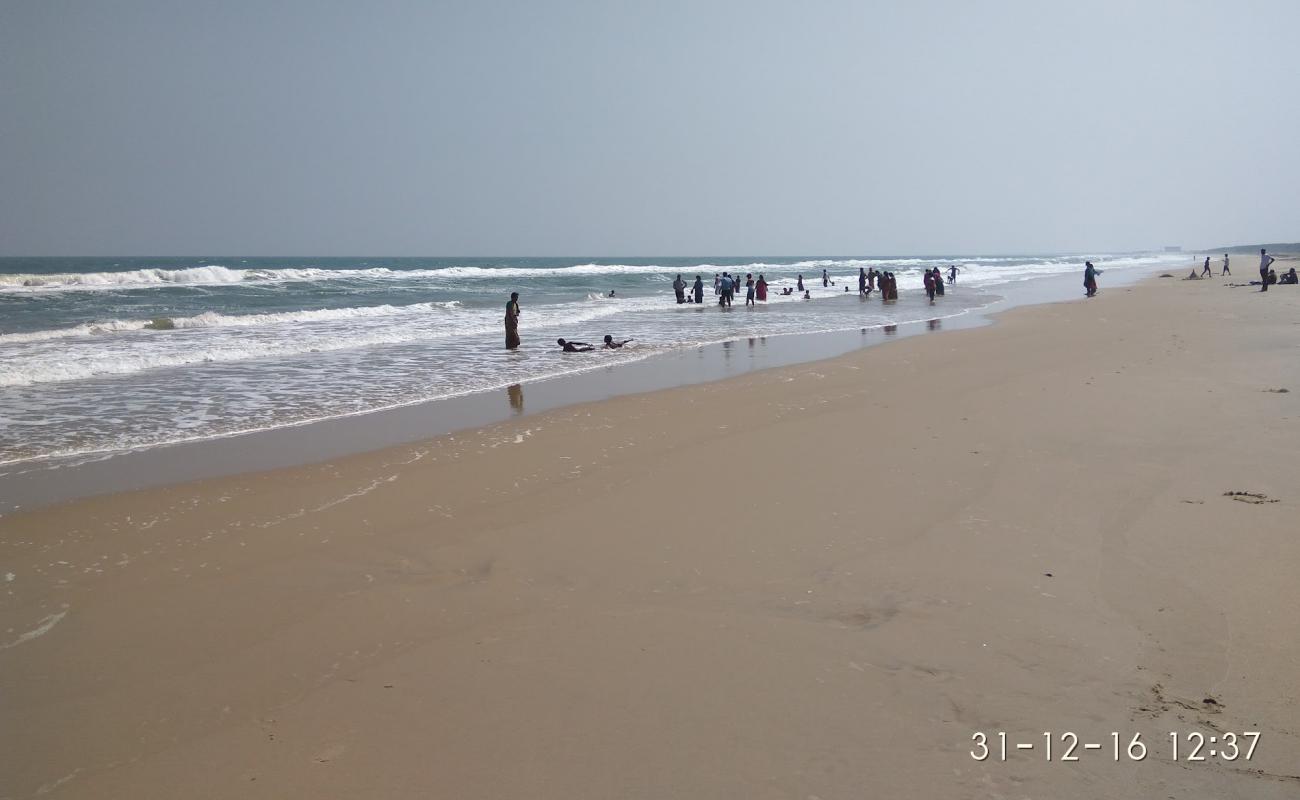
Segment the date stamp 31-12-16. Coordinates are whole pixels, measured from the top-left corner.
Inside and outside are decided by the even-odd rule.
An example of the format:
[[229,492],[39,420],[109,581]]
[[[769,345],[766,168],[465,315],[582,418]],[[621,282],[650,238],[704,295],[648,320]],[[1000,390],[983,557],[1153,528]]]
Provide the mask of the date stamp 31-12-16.
[[1072,731],[1059,732],[1045,731],[1036,736],[1016,737],[1004,731],[990,732],[976,731],[971,737],[970,756],[977,761],[1006,761],[1010,758],[1033,757],[1048,761],[1075,762],[1093,757],[1117,761],[1142,761],[1150,757],[1189,762],[1252,760],[1261,732],[1249,731],[1205,734],[1198,731],[1182,733],[1172,730],[1161,746],[1149,748],[1139,732],[1130,734],[1113,731],[1102,737],[1091,737],[1086,741]]

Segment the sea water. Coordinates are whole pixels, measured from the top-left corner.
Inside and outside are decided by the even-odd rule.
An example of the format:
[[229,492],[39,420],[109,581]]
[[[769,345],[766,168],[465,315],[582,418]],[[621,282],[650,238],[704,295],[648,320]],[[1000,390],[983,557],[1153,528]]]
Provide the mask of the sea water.
[[[273,428],[478,392],[595,369],[685,348],[752,337],[855,330],[963,314],[986,307],[1017,283],[1081,271],[1085,257],[1104,270],[1133,270],[1185,261],[1181,255],[1135,254],[1081,256],[577,259],[549,258],[0,258],[0,467],[56,457],[87,456]],[[720,272],[767,277],[769,301],[745,309],[743,286],[729,311],[717,307],[712,278]],[[860,300],[857,289],[858,268],[893,271],[898,277],[900,301]],[[959,266],[958,280],[933,307],[922,292],[922,269]],[[624,349],[565,355],[555,344],[557,336],[599,344],[604,334],[635,341]],[[520,292],[522,348],[506,351],[502,319],[511,291]],[[677,273],[690,285],[698,274],[705,284],[704,304],[676,304],[671,285]],[[802,275],[812,299],[780,294]],[[822,286],[825,269],[834,285]]]

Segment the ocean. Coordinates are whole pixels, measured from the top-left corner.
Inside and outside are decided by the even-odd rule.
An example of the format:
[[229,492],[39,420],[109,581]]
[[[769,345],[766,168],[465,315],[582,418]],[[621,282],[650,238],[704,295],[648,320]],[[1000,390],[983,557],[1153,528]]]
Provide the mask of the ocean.
[[[738,339],[865,329],[967,314],[989,306],[1018,284],[1081,271],[1085,257],[1104,270],[1134,270],[1187,261],[1183,254],[1140,253],[1055,256],[617,258],[0,258],[0,466],[104,454],[226,436],[482,392],[648,358],[657,354]],[[764,274],[772,287],[768,303],[746,309],[742,290],[730,311],[715,306],[713,274]],[[901,299],[893,305],[857,297],[858,267],[896,272]],[[935,306],[928,305],[921,289],[923,268],[959,266],[958,281]],[[557,336],[599,344],[604,334],[635,340],[623,350],[564,355],[554,343]],[[522,349],[505,350],[502,316],[511,291],[520,292]],[[690,284],[699,273],[706,284],[704,305],[676,305],[670,285],[678,272]],[[813,299],[778,294],[802,274]],[[823,268],[835,285],[822,287]]]

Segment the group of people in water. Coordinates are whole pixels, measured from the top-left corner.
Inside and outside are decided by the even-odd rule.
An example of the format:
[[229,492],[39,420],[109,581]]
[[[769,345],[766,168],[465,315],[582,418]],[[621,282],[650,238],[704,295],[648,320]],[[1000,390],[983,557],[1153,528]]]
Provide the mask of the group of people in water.
[[[742,282],[740,276],[724,271],[713,276],[713,291],[719,307],[730,308],[739,289],[744,288],[746,307],[767,301],[771,286],[763,274],[746,273]],[[893,272],[860,268],[857,278],[859,295],[865,297],[877,292],[886,303],[898,300],[897,280]],[[923,279],[925,291],[931,304],[945,294],[945,286],[955,283],[961,269],[951,264],[947,269],[947,282],[941,268],[926,268]],[[1270,285],[1300,285],[1300,279],[1294,267],[1279,277],[1271,267],[1275,259],[1260,248],[1260,291],[1266,291]],[[693,283],[689,284],[678,273],[672,284],[677,304],[703,304],[705,285],[701,275],[696,275]],[[506,306],[505,323],[507,349],[517,349],[520,345],[518,322],[520,312],[518,292],[513,292]],[[587,352],[599,349],[617,349],[634,340],[616,340],[610,335],[605,335],[603,346],[599,347],[561,338],[556,341],[564,352]],[[1098,293],[1097,276],[1103,273],[1089,261],[1085,261],[1084,282],[1086,297],[1094,297]],[[799,294],[806,300],[812,299],[810,290],[805,286],[804,275],[798,274],[795,287],[783,287],[780,296]],[[1210,259],[1207,255],[1200,276],[1193,267],[1190,280],[1213,276]],[[824,289],[836,285],[827,270],[823,269],[821,278]],[[1222,275],[1230,275],[1229,254],[1223,256]],[[616,297],[612,289],[607,296]]]
[[[741,287],[745,289],[745,306],[767,301],[770,287],[763,273],[746,273],[742,284],[739,274],[732,276],[727,270],[714,275],[714,294],[720,307],[729,308]],[[877,292],[885,302],[898,301],[897,277],[891,272],[873,269],[860,268],[858,276],[859,294],[865,297]],[[677,304],[702,304],[704,300],[704,282],[701,275],[696,275],[693,283],[689,284],[677,273],[672,284]],[[504,318],[507,349],[516,350],[520,345],[518,322],[521,311],[518,292],[511,292]],[[565,352],[588,352],[598,349],[617,349],[634,340],[616,340],[610,335],[605,335],[603,346],[598,347],[587,343],[559,338],[556,343]],[[945,284],[942,269],[935,267],[924,272],[924,284],[929,301],[933,304],[938,296],[943,296]],[[812,299],[810,290],[805,286],[803,274],[798,274],[795,287],[783,287],[780,296],[799,294],[806,300]],[[953,265],[948,267],[948,283],[954,283],[961,269]],[[824,289],[836,285],[825,268],[821,277]],[[606,297],[616,297],[612,289]],[[846,285],[844,292],[851,291]]]
[[[741,288],[745,290],[745,306],[767,301],[771,286],[763,274],[746,273],[743,282],[739,274],[734,276],[726,270],[713,276],[713,292],[720,307],[729,308]],[[860,268],[858,276],[859,295],[866,296],[878,291],[884,301],[896,301],[898,297],[896,276],[891,272]],[[672,283],[677,304],[701,304],[704,299],[704,282],[701,275],[696,275],[694,282],[689,284],[679,273]],[[943,271],[937,267],[925,271],[925,288],[932,304],[936,297],[944,295]],[[795,287],[783,287],[780,296],[801,295],[806,300],[811,300],[811,290],[806,287],[803,274],[798,274]],[[824,289],[837,284],[824,269],[821,278]],[[955,282],[960,269],[954,265],[948,268],[949,276],[948,283]],[[843,291],[849,292],[847,285]]]

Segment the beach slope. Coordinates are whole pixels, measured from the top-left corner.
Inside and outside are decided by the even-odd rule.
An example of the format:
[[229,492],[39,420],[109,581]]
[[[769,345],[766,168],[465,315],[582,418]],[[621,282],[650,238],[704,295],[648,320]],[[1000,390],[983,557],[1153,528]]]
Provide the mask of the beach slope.
[[[0,797],[535,797],[539,798],[1186,797],[1285,798],[1300,795],[1300,609],[1297,458],[1300,447],[1300,289],[1281,286],[1265,294],[1212,281],[1151,280],[1130,289],[1106,289],[1093,300],[1009,311],[988,328],[917,337],[826,361],[528,416],[488,428],[323,464],[85,500],[0,519]],[[1261,732],[1252,759],[1191,761],[1171,759],[1169,734]],[[995,756],[972,759],[976,732],[988,734]],[[1066,731],[1079,736],[1078,761],[1063,761]],[[1139,732],[1149,752],[1131,761],[1126,747]],[[995,755],[1000,730],[1012,745],[1005,762]]]

